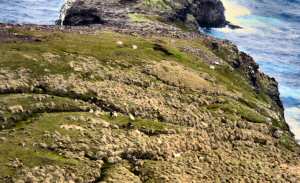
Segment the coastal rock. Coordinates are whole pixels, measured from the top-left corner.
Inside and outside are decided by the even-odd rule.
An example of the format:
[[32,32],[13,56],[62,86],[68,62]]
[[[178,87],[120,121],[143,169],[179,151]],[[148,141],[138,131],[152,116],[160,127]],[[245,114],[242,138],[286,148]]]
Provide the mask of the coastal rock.
[[226,21],[224,12],[225,12],[224,6],[220,0],[191,0],[193,1],[187,0],[176,0],[174,1],[170,1],[171,7],[173,7],[176,13],[174,18],[180,20],[184,22],[191,22],[191,14],[195,19],[197,24],[202,27],[222,27],[226,25]]
[[[93,20],[94,15],[98,15],[106,23],[96,26],[41,26],[27,25],[6,27],[0,25],[1,50],[4,54],[1,58],[0,81],[0,126],[0,182],[100,182],[276,182],[300,182],[300,148],[286,124],[283,114],[283,109],[276,100],[280,101],[276,81],[262,73],[252,58],[239,50],[232,43],[191,31],[179,22],[166,21],[175,10],[188,9],[188,21],[190,26],[198,24],[197,15],[192,12],[188,3],[197,1],[182,1],[175,7],[166,0],[121,0],[85,0],[82,5],[77,1],[79,7],[94,8],[91,15],[87,12],[88,20]],[[40,43],[24,40],[28,35],[40,38]],[[85,14],[74,21],[83,22]]]
[[[271,117],[277,120],[284,120],[284,111],[282,102],[280,99],[280,95],[278,87],[278,82],[273,78],[267,75],[260,71],[259,66],[251,56],[244,52],[238,50],[237,46],[232,43],[228,41],[213,41],[208,44],[210,48],[214,50],[214,53],[224,59],[227,63],[231,65],[233,69],[238,70],[246,77],[248,82],[255,91],[257,93],[263,93],[267,95],[272,99],[272,103],[271,108],[275,108],[274,109],[279,112]],[[286,122],[283,126],[288,129]]]
[[63,25],[72,25],[72,26],[108,23],[109,24],[120,24],[120,18],[123,18],[122,23],[131,22],[123,17],[130,16],[131,12],[141,13],[145,13],[150,16],[159,16],[166,21],[178,21],[183,22],[184,25],[191,28],[196,29],[200,26],[205,27],[222,27],[226,25],[226,22],[224,12],[225,10],[221,0],[178,0],[172,1],[168,0],[164,1],[140,0],[133,1],[115,0],[109,1],[91,0],[81,1],[83,0],[78,0],[74,2],[68,1],[69,6],[65,5],[61,12],[61,17],[59,22]]
[[65,10],[64,15],[61,15],[62,18],[63,16],[63,20],[61,20],[63,25],[67,25],[74,26],[96,24],[100,24],[104,23],[104,22],[101,17],[101,12],[98,11],[100,10],[94,7],[87,6],[81,1],[75,1],[70,7],[69,9]]
[[196,18],[200,26],[205,27],[221,27],[225,26],[226,22],[224,13],[225,11],[224,7],[221,1],[219,0],[194,0],[191,4],[191,10]]

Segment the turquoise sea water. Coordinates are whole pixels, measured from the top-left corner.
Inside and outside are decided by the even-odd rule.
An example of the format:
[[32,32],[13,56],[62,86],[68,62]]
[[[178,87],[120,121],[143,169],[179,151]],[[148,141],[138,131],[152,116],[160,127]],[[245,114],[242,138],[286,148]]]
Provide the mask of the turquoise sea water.
[[[239,48],[253,56],[262,71],[276,78],[279,83],[281,98],[285,107],[285,113],[286,119],[295,135],[297,140],[300,141],[300,0],[250,0],[226,0],[227,2],[248,8],[248,12],[245,13],[241,12],[240,16],[236,17],[236,22],[244,28],[240,30],[218,29],[212,29],[208,31],[209,34],[220,38],[227,39],[237,44]],[[237,12],[237,8],[234,9],[235,6],[228,6],[226,11]]]

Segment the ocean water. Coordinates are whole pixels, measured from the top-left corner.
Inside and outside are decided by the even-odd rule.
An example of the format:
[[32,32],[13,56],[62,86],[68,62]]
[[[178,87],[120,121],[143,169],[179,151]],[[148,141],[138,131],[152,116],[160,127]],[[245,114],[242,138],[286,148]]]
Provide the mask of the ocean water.
[[[239,46],[240,49],[250,54],[259,63],[261,70],[277,79],[280,84],[281,97],[284,103],[286,119],[300,143],[300,0],[231,0],[222,0],[225,6],[227,19],[233,23],[243,27],[243,29],[235,30],[231,30],[227,28],[219,29],[212,29],[207,32],[214,36],[230,40]],[[43,24],[50,25],[55,23],[59,16],[59,12],[64,0],[0,0],[0,22],[5,23],[20,23]]]
[[25,23],[29,24],[33,24],[48,25],[55,24],[55,22],[59,17],[59,12],[64,2],[64,0],[0,0],[0,22],[3,23],[8,23],[21,24]]
[[235,24],[242,26],[244,29],[232,30],[225,28],[208,30],[208,33],[216,37],[227,39],[237,44],[240,49],[250,54],[260,66],[261,70],[269,75],[276,78],[279,83],[279,86],[281,97],[285,107],[285,117],[291,129],[294,133],[299,143],[300,141],[300,0],[250,0],[222,0],[225,6],[227,19]]

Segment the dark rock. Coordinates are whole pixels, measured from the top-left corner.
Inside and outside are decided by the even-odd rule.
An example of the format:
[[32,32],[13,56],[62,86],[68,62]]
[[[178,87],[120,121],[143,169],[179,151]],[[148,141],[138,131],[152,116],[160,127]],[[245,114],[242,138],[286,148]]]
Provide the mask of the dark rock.
[[188,27],[194,29],[192,28],[196,29],[200,26],[199,25],[196,19],[192,14],[188,14],[185,19],[185,20],[184,24]]
[[226,23],[225,18],[224,12],[225,10],[223,5],[221,1],[219,0],[194,0],[191,4],[191,11],[192,13],[195,17],[200,26],[205,27],[220,27],[225,26]]
[[266,139],[258,138],[254,138],[254,142],[262,145],[267,145],[267,140]]
[[134,129],[134,125],[130,122],[129,123],[128,122],[126,126],[125,124],[125,128],[130,129]]
[[[272,100],[272,108],[276,109],[276,110],[280,111],[280,120],[284,120],[283,104],[280,98],[280,95],[278,87],[278,82],[273,78],[263,73],[259,70],[259,66],[251,56],[244,52],[238,50],[238,49],[235,45],[228,41],[214,41],[210,42],[208,46],[218,55],[225,61],[232,66],[235,70],[239,70],[242,75],[246,77],[249,83],[257,94],[261,94],[264,93],[269,96]],[[285,125],[285,128],[288,129],[288,125]],[[226,54],[221,54],[225,52]]]
[[242,27],[231,23],[229,22],[226,23],[229,28],[232,29],[242,29]]
[[[109,2],[97,0],[96,1],[88,0],[86,1],[76,1],[73,3],[67,2],[69,6],[65,5],[61,14],[61,20],[56,23],[59,24],[75,26],[79,25],[102,24],[106,22],[113,24],[121,24],[129,20],[127,18],[130,9],[135,11],[136,13],[161,15],[159,16],[164,19],[170,20],[176,22],[182,22],[187,27],[195,29],[199,26],[206,27],[222,27],[226,25],[226,22],[224,12],[225,10],[221,0],[186,0],[164,1],[165,5],[169,7],[169,9],[159,9],[151,7],[144,7],[137,4],[143,4],[143,1],[133,0],[129,0],[111,1]],[[134,8],[138,6],[140,8]]]
[[[186,0],[178,0],[173,2],[171,6],[172,6],[176,12],[175,16],[174,16],[170,19],[180,20],[184,22],[189,19],[189,16],[192,15],[195,19],[198,25],[202,27],[222,27],[226,25],[226,21],[224,12],[225,12],[224,6],[223,5],[221,1],[217,0],[194,0],[190,1]],[[178,6],[179,3],[182,6]]]
[[62,24],[64,25],[77,26],[82,25],[99,24],[103,24],[104,22],[101,17],[101,12],[100,14],[99,9],[89,6],[85,6],[82,1],[76,1],[72,6],[71,8],[66,11]]

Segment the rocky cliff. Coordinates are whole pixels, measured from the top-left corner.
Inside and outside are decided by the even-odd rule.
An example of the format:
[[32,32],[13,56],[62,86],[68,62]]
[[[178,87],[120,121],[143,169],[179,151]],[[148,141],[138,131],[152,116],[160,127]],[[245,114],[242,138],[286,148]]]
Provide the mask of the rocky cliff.
[[63,8],[61,24],[78,26],[32,26],[0,25],[0,143],[0,182],[76,182],[80,183],[109,182],[258,182],[299,182],[299,148],[285,121],[276,81],[259,71],[259,67],[250,56],[238,50],[236,46],[229,42],[212,38],[194,31],[195,25],[216,26],[224,25],[223,5],[217,0],[171,1],[166,0],[122,1],[88,0],[71,2]]
[[[76,1],[72,0],[67,2],[65,8],[63,8],[60,22],[64,25],[79,25],[102,24],[106,23],[110,24],[114,23],[119,24],[129,21],[131,13],[142,14],[149,17],[158,18],[162,21],[167,22],[176,22],[191,28],[197,28],[199,25],[205,27],[221,27],[226,25],[226,22],[224,14],[224,7],[220,0],[168,0],[105,0],[101,1],[97,0],[92,0]],[[72,3],[71,7],[68,6]]]

